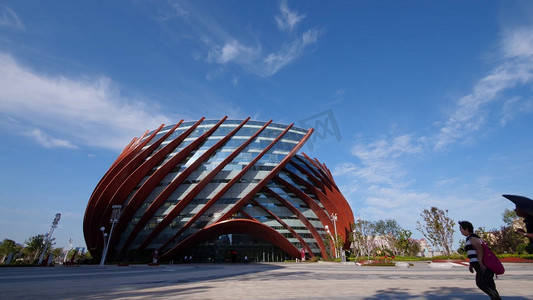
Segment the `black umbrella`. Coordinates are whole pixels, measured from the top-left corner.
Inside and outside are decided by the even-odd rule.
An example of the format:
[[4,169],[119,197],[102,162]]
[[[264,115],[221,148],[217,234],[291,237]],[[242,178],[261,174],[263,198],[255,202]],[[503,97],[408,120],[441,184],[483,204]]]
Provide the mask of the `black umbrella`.
[[523,196],[513,195],[504,195],[506,194],[502,195],[502,196],[513,202],[516,206],[517,208],[531,216],[533,216],[533,200]]

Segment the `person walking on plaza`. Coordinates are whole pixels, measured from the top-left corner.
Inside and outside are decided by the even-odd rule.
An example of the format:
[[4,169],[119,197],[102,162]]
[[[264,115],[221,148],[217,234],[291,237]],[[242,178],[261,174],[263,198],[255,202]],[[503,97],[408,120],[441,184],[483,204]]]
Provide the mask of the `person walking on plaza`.
[[465,249],[470,263],[469,270],[472,273],[476,272],[476,284],[478,288],[488,295],[489,295],[492,300],[497,300],[501,299],[495,285],[494,278],[494,272],[485,266],[482,261],[483,255],[483,248],[480,237],[473,232],[473,225],[467,221],[459,221],[460,229],[461,234],[466,237]]
[[526,226],[525,230],[521,228],[516,229],[516,233],[524,236],[529,239],[529,244],[526,250],[529,254],[533,254],[533,200],[523,196],[511,195],[504,195],[502,196],[512,201],[516,206],[515,211],[518,217],[524,218],[523,222],[524,222]]
[[529,244],[526,250],[529,254],[533,254],[533,215],[531,215],[521,210],[518,207],[514,209],[517,215],[518,216],[524,218],[524,222],[526,226],[526,230],[519,228],[516,231],[516,233],[524,236],[528,238],[529,240]]

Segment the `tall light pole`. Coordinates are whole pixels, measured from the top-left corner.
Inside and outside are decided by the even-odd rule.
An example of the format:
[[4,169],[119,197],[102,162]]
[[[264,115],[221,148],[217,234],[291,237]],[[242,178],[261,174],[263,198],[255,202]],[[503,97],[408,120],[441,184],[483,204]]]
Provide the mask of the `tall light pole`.
[[63,262],[64,264],[67,261],[68,255],[71,250],[72,250],[73,246],[72,241],[73,243],[73,239],[71,238],[69,238],[69,246],[65,254],[65,256]]
[[336,255],[338,259],[338,257],[340,253],[340,251],[338,251],[337,242],[337,229],[336,225],[337,217],[337,213],[332,213],[331,215],[334,225],[335,237],[334,242]]
[[54,230],[56,228],[62,214],[58,213],[56,214],[51,227],[47,235],[46,236],[44,248],[39,259],[38,264],[39,265],[41,264],[44,258],[46,252],[49,245],[52,240],[51,238]]
[[335,243],[335,239],[329,229],[329,226],[327,225],[325,225],[325,228],[327,233],[330,237],[332,240],[334,247],[333,246],[334,250],[334,254],[333,252],[334,258],[337,258],[337,249]]
[[102,257],[101,259],[100,266],[103,266],[105,260],[104,253],[106,251],[107,247],[107,243],[108,239],[107,240],[108,235],[105,231],[105,227],[102,226],[100,229],[103,235],[103,243],[104,249],[102,253]]
[[111,225],[111,230],[110,228],[109,236],[103,231],[105,231],[105,227],[101,227],[100,230],[102,231],[104,238],[104,248],[100,264],[100,266],[103,266],[105,261],[112,235],[114,227],[120,217],[121,213],[122,206],[120,205],[113,205],[112,208],[112,213],[110,221]]

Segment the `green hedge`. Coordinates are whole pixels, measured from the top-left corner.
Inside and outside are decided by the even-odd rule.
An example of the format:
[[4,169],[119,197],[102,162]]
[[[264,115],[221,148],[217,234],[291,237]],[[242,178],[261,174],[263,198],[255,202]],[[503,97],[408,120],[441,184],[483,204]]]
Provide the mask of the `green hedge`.
[[496,256],[500,258],[508,258],[517,257],[525,259],[533,260],[533,254],[519,254],[521,255],[513,254],[500,254]]
[[[444,260],[465,260],[468,258],[464,255],[458,254],[452,254],[454,255],[447,256],[441,255],[443,256],[425,257],[412,257],[406,256],[404,257],[400,256],[396,256],[393,261],[421,261]],[[503,258],[518,257],[520,258],[533,260],[533,254],[500,254],[496,257]],[[367,256],[363,257],[359,257],[358,261],[367,260]],[[381,259],[374,257],[370,257],[370,260],[378,261]],[[347,260],[350,261],[355,261],[355,257],[348,257]]]

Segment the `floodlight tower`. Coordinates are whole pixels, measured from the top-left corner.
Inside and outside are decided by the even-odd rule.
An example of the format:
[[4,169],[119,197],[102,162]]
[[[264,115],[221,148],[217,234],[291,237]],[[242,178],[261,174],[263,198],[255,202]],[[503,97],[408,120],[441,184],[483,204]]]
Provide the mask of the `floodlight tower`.
[[105,227],[101,227],[100,229],[102,232],[104,236],[104,248],[100,264],[100,266],[103,266],[105,261],[111,239],[111,238],[115,224],[117,223],[119,219],[121,214],[122,206],[120,205],[113,205],[112,208],[112,213],[110,221],[111,225],[111,228],[109,234],[105,233]]
[[54,230],[56,228],[62,214],[58,213],[56,214],[51,227],[48,233],[45,238],[45,243],[44,248],[39,259],[38,264],[40,265],[42,262],[44,258],[46,252],[49,245],[52,240],[51,238]]

